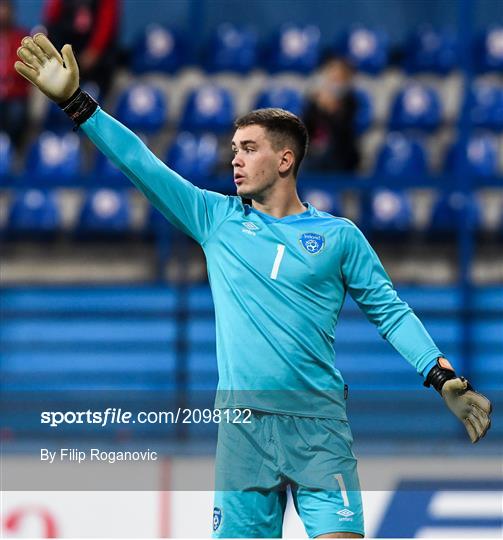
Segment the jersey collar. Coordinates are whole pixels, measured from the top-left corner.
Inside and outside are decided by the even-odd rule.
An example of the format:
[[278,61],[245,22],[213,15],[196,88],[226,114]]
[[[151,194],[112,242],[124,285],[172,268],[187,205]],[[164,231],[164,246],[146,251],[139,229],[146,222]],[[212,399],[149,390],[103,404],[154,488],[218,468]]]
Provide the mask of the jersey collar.
[[268,214],[259,211],[249,205],[246,205],[248,212],[246,213],[251,213],[255,214],[261,218],[264,222],[269,223],[290,223],[295,222],[312,215],[313,209],[312,205],[307,202],[301,203],[306,207],[305,211],[298,214],[288,215],[282,218],[277,218]]

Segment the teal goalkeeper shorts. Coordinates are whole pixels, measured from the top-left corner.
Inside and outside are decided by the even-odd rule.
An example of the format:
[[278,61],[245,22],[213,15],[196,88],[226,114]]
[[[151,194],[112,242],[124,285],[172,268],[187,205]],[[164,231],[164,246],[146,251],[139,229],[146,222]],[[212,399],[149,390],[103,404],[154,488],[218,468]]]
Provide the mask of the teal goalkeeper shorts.
[[363,514],[360,488],[357,473],[356,459],[352,451],[352,435],[347,421],[264,413],[252,411],[249,423],[222,422],[219,427],[216,461],[216,485],[213,515],[213,538],[270,538],[282,536],[283,519],[287,498],[286,486],[290,486],[295,507],[310,538],[333,532],[351,532],[364,535]]

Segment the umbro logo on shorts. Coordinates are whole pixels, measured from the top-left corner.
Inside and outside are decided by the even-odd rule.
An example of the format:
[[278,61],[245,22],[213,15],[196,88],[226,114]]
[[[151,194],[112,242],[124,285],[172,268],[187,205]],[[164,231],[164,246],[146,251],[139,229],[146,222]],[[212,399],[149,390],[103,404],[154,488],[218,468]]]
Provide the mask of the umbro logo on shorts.
[[354,512],[353,512],[346,508],[345,508],[343,509],[342,509],[335,513],[337,513],[337,514],[346,518],[347,518],[354,515]]

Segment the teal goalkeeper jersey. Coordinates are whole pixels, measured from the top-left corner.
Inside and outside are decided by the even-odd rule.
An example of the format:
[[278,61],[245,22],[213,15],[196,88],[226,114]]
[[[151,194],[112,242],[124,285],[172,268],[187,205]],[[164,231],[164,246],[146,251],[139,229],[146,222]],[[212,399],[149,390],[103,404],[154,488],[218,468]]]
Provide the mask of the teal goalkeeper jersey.
[[351,296],[380,333],[421,374],[426,375],[441,353],[409,306],[399,298],[377,256],[358,228],[348,220],[322,212],[307,203],[305,212],[280,218],[264,214],[243,203],[238,196],[226,196],[196,187],[163,164],[133,133],[99,108],[81,127],[96,146],[114,162],[164,215],[169,221],[196,240],[204,250],[216,314],[216,337],[219,380],[216,402],[217,409],[239,407],[297,415],[346,419],[343,378],[335,366],[334,332],[347,292]]

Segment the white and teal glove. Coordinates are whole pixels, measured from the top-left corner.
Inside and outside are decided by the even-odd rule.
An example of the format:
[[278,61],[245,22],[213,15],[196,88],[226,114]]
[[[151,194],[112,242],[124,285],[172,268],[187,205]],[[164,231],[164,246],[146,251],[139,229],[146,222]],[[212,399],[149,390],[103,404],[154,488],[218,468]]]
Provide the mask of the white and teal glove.
[[438,391],[453,414],[463,422],[472,443],[479,441],[487,432],[491,424],[490,415],[492,411],[492,406],[490,401],[483,395],[475,391],[471,385],[465,378],[457,376],[449,362],[444,357],[437,359],[437,365],[432,368],[426,377],[425,386],[432,386]]
[[16,61],[15,66],[16,71],[34,85],[50,99],[57,103],[78,126],[89,118],[96,109],[98,105],[94,99],[80,89],[79,84],[79,68],[71,47],[67,44],[63,46],[60,54],[51,42],[44,34],[38,33],[33,38],[29,36],[23,38],[17,54],[21,61]]

